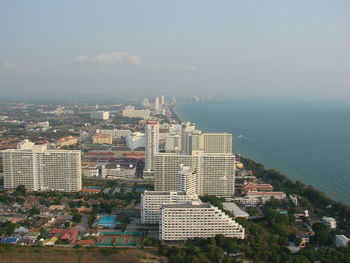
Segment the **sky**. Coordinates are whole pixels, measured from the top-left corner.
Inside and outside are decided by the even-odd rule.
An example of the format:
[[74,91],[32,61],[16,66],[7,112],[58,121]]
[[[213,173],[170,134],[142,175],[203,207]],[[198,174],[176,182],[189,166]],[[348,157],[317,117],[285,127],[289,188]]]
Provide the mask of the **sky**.
[[210,94],[216,97],[260,98],[301,100],[340,101],[350,102],[350,1],[346,0],[242,0],[212,1],[206,0],[148,1],[116,1],[62,0],[58,1],[36,0],[0,0],[0,100],[12,99],[68,97],[80,98],[85,96],[114,98],[132,96],[136,97],[153,96],[161,94],[181,96]]

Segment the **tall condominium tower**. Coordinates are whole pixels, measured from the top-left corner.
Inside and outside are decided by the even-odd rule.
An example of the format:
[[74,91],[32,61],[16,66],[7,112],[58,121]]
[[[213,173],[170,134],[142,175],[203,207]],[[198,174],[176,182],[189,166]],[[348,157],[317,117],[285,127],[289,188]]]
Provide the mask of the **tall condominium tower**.
[[188,166],[181,164],[180,167],[178,174],[178,191],[182,191],[187,193],[188,194],[196,194],[197,192],[197,175],[196,171]]
[[155,111],[159,111],[160,110],[160,106],[159,99],[157,96],[155,99],[154,105],[154,109]]
[[145,125],[145,137],[146,141],[145,154],[145,170],[148,171],[154,170],[154,157],[157,152],[158,154],[159,148],[159,123],[156,121],[147,121]]
[[197,177],[197,195],[204,195],[229,196],[234,195],[235,189],[235,156],[231,153],[203,153],[203,151],[198,151],[191,154],[157,153],[154,160],[155,182],[155,191],[174,191],[178,190],[178,176],[180,163],[192,168],[196,171]]
[[160,104],[163,105],[165,104],[165,99],[164,95],[161,95],[160,100]]
[[71,192],[80,191],[82,186],[81,169],[81,155],[80,151],[57,150],[47,150],[45,145],[40,145],[36,146],[32,146],[31,149],[9,149],[2,152],[3,157],[4,177],[4,189],[14,189],[20,185],[24,185],[29,190],[39,191],[50,190],[55,190]]
[[232,153],[232,134],[228,133],[203,133],[199,130],[194,130],[183,133],[183,140],[186,148],[183,148],[183,152],[189,154],[193,153],[191,151],[203,150],[204,153]]
[[188,145],[187,140],[187,135],[195,130],[195,123],[193,123],[186,121],[188,122],[182,122],[181,125],[182,125],[181,132],[181,138],[182,142],[181,143],[183,152],[187,152]]

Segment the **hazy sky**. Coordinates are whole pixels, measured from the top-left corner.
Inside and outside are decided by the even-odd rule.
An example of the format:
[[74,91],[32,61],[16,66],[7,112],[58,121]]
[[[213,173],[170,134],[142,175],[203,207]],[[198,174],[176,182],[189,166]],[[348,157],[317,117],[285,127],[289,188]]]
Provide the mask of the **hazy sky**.
[[266,0],[190,1],[141,0],[137,1],[96,1],[78,0],[56,1],[0,0],[0,98],[35,96],[45,97],[95,95],[113,97],[133,95],[150,96],[161,93],[170,94],[217,94],[242,97],[262,96],[274,98],[345,100],[350,101],[350,0],[306,0],[272,1]]

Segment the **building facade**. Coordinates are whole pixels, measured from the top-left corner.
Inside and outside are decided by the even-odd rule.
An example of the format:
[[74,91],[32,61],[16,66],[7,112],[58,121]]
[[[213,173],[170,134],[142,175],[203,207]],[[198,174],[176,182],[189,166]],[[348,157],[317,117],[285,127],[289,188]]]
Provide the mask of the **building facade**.
[[194,194],[188,194],[184,192],[175,192],[177,191],[172,192],[152,191],[145,191],[141,196],[141,224],[158,224],[160,217],[160,209],[163,204],[180,203],[187,203],[193,201],[199,201],[198,196]]
[[214,154],[203,153],[203,151],[193,152],[193,155],[183,154],[161,153],[156,154],[154,159],[155,183],[155,191],[176,191],[178,188],[178,174],[180,163],[190,167],[196,171],[197,175],[197,195],[233,196],[235,192],[235,156],[232,154]]
[[92,140],[93,144],[112,144],[113,141],[112,136],[113,135],[105,134],[97,133],[92,136]]
[[47,150],[45,146],[35,146],[28,150],[23,150],[9,149],[2,152],[3,156],[4,176],[4,189],[14,189],[20,185],[24,185],[27,190],[41,191],[48,190],[55,190],[71,192],[80,191],[82,186],[81,163],[81,155],[80,151],[57,150]]
[[90,113],[90,117],[91,119],[104,120],[108,120],[109,118],[109,112],[107,111],[94,111]]
[[138,110],[134,108],[135,107],[128,105],[130,106],[126,106],[124,110],[122,112],[122,116],[124,117],[135,118],[139,118],[146,119],[150,118],[150,110],[147,109],[143,110]]
[[227,215],[224,212],[208,203],[203,203],[196,201],[189,204],[166,204],[161,206],[160,215],[159,239],[163,241],[184,241],[191,238],[205,238],[214,237],[219,234],[229,237],[241,239],[245,239],[245,233],[244,228]]

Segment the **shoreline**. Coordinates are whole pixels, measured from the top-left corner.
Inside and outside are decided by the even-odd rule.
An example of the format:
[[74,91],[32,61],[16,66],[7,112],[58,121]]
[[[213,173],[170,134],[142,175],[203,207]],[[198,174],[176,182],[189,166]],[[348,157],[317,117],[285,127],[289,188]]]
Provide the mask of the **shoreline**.
[[[350,210],[350,205],[345,203],[341,201],[338,201],[329,196],[324,192],[318,189],[311,185],[305,184],[305,183],[298,180],[293,179],[281,172],[272,168],[266,167],[262,164],[258,162],[255,161],[249,157],[247,157],[240,155],[240,158],[253,163],[256,165],[260,165],[264,167],[264,169],[274,171],[278,173],[281,177],[280,179],[288,180],[290,182],[288,183],[298,184],[302,184],[305,188],[307,187],[311,188],[320,195],[331,203],[340,204]],[[180,103],[175,103],[170,107],[170,111],[171,111],[173,117],[181,123],[182,121],[178,114],[175,110],[175,107]]]

